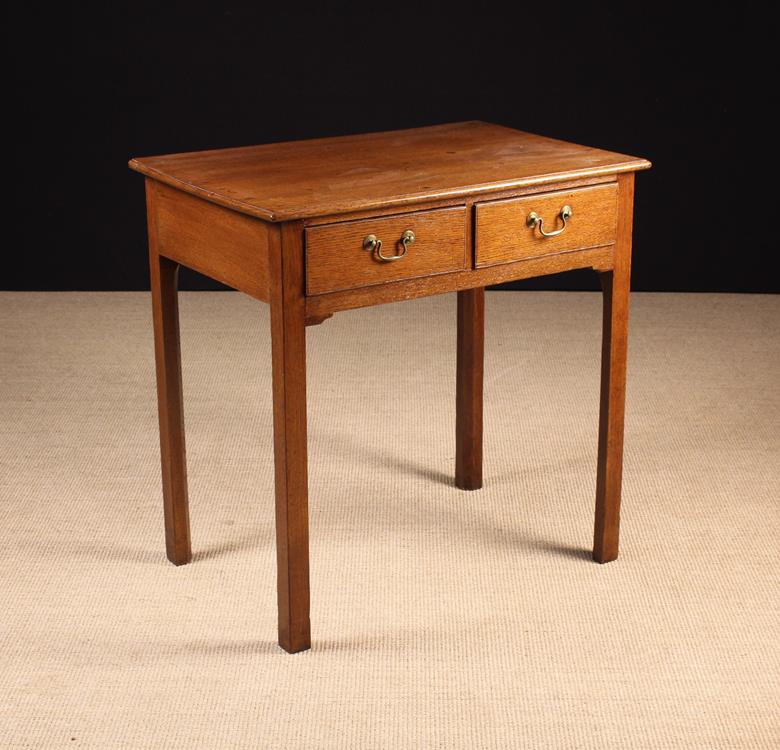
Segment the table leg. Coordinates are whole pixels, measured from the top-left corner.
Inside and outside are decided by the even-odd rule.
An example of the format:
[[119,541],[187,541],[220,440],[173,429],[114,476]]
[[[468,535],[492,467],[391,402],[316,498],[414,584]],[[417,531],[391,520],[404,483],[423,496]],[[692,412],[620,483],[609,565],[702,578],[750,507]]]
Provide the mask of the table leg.
[[272,236],[270,251],[272,356],[277,558],[277,581],[280,647],[291,653],[310,648],[307,442],[305,300],[303,294],[303,257],[302,226],[294,224],[283,224],[279,233]]
[[633,198],[633,174],[619,177],[619,207],[618,232],[613,270],[600,273],[603,296],[603,319],[600,408],[596,501],[593,559],[603,564],[618,558],[622,471],[629,300]]
[[457,487],[468,491],[482,488],[483,390],[484,337],[484,287],[457,292],[457,363],[456,386],[456,460],[455,479]]
[[177,292],[178,264],[156,253],[156,239],[150,230],[150,269],[152,297],[161,457],[167,559],[177,565],[188,563],[191,558],[182,384]]

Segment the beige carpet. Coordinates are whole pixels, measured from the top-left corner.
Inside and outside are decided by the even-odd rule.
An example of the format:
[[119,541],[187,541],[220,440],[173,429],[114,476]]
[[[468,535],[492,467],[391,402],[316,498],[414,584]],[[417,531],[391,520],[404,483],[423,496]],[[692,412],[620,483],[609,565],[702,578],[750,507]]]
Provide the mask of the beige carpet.
[[309,332],[309,380],[313,650],[291,657],[276,648],[269,331],[266,307],[233,293],[184,293],[181,304],[194,564],[176,569],[164,557],[149,295],[143,294],[7,294],[0,295],[0,746],[12,748],[658,748],[775,748],[780,746],[780,604],[778,570],[780,467],[780,296],[635,295],[633,303],[621,559],[604,567],[589,561],[595,476],[600,299],[596,294],[490,293],[487,302],[485,489],[469,494],[452,487],[454,411],[454,296],[340,314]]

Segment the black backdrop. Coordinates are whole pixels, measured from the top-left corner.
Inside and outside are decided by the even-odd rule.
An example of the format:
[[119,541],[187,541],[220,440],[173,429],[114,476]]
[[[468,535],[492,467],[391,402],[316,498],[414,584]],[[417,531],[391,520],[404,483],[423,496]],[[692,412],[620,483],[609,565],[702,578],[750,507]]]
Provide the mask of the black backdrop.
[[[6,13],[6,69],[15,85],[6,89],[6,118],[15,132],[6,144],[4,177],[16,206],[6,225],[6,261],[0,273],[0,289],[107,290],[148,288],[142,178],[126,168],[128,157],[414,126],[467,119],[480,119],[652,159],[655,168],[637,175],[634,288],[640,290],[778,292],[778,277],[769,271],[773,194],[758,191],[749,170],[770,161],[773,140],[767,108],[776,88],[763,82],[775,56],[767,23],[743,6],[711,4],[690,20],[658,9],[636,4],[606,10],[586,3],[577,11],[560,4],[513,4],[513,12],[488,4],[427,6],[348,10],[322,4],[318,10],[283,10],[260,3],[190,3],[78,5],[65,11],[29,4]],[[596,289],[594,275],[585,271],[522,283],[523,288]],[[189,273],[182,278],[183,288],[216,288],[208,281]]]

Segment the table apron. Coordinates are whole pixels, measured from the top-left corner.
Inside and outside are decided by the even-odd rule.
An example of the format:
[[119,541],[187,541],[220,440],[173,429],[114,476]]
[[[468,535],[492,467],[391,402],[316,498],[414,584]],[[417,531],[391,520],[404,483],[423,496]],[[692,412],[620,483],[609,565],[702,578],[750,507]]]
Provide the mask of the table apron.
[[614,266],[615,244],[543,256],[489,267],[436,275],[313,296],[306,298],[306,317],[318,318],[339,311],[475,288],[578,269],[591,268],[597,271],[611,270]]

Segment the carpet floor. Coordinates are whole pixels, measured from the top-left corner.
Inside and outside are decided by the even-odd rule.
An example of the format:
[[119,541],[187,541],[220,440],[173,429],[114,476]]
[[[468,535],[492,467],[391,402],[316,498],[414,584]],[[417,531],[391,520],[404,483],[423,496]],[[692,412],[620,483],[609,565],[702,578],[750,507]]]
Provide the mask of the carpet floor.
[[621,558],[603,567],[589,560],[594,506],[601,310],[597,293],[488,293],[486,298],[485,489],[471,493],[454,489],[454,295],[343,313],[308,331],[312,626],[313,650],[290,657],[276,646],[276,616],[269,324],[267,307],[235,293],[183,293],[180,298],[194,563],[176,568],[165,560],[149,294],[138,293],[3,293],[0,309],[0,746],[12,748],[653,748],[777,748],[780,744],[780,427],[780,296],[634,294],[632,304]]

